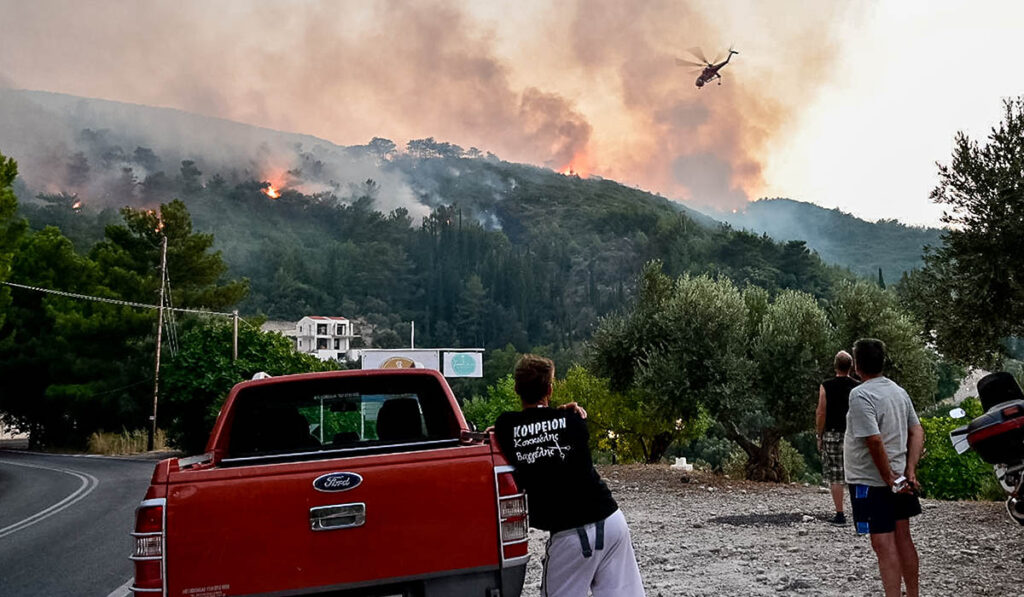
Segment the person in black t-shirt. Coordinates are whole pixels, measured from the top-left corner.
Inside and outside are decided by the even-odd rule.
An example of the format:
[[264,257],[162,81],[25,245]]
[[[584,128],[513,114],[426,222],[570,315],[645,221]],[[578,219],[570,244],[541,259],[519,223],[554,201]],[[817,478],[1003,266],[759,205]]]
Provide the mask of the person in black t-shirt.
[[835,377],[824,381],[819,387],[819,398],[816,413],[816,423],[818,447],[821,452],[823,476],[829,483],[836,513],[831,522],[842,526],[846,521],[843,504],[845,477],[843,455],[843,448],[850,391],[860,383],[850,376],[853,360],[851,355],[845,351],[841,351],[835,355],[834,363]]
[[528,496],[530,526],[550,532],[544,559],[541,590],[543,595],[553,597],[574,597],[587,595],[589,590],[596,597],[643,597],[644,590],[625,519],[607,487],[594,468],[588,443],[589,435],[584,419],[585,413],[574,404],[558,409],[548,408],[554,380],[554,365],[549,359],[525,354],[515,367],[515,389],[521,400],[522,412],[504,412],[495,422],[494,433],[499,446],[509,463],[515,467],[514,476],[518,485]]

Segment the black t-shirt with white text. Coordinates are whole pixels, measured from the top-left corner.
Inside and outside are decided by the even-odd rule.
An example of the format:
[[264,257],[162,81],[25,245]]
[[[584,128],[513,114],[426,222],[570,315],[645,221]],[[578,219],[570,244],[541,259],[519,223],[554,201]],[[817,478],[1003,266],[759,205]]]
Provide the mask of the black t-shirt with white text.
[[609,490],[594,468],[588,444],[589,435],[585,421],[577,413],[567,410],[540,407],[504,413],[495,421],[495,432],[498,443],[507,460],[516,468],[514,475],[517,484],[528,496],[530,524],[536,528],[553,532],[574,528],[605,519],[617,510],[617,506]]

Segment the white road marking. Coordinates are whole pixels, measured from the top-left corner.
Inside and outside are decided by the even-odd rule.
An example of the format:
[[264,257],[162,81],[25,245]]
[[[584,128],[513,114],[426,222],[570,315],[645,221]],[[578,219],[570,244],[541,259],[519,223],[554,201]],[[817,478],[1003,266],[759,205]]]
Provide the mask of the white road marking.
[[3,538],[54,515],[88,496],[99,484],[98,479],[90,474],[71,470],[44,466],[10,462],[5,460],[0,462],[10,465],[41,469],[70,475],[76,477],[82,481],[82,485],[74,492],[59,502],[18,522],[0,529],[0,538]]
[[134,578],[129,578],[125,583],[110,593],[107,597],[126,597],[130,595],[130,588],[134,582]]

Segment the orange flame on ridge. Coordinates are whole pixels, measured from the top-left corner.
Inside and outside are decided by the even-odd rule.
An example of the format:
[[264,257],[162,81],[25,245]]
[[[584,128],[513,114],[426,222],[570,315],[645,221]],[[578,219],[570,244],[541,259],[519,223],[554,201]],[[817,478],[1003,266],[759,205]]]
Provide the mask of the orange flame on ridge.
[[276,199],[280,197],[280,192],[272,183],[268,187],[261,189],[263,193],[272,199]]
[[590,171],[587,161],[586,153],[582,151],[573,156],[573,157],[567,165],[557,171],[564,176],[577,176],[582,178],[586,178]]

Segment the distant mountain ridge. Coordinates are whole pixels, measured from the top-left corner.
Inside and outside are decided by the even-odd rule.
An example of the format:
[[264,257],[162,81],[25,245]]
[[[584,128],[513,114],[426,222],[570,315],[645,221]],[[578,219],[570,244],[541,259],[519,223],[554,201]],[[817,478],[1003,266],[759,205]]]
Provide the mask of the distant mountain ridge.
[[[31,200],[37,192],[61,190],[78,193],[88,205],[118,207],[164,196],[158,191],[173,189],[180,162],[191,161],[209,184],[214,174],[230,183],[265,179],[312,196],[318,193],[355,196],[369,179],[376,183],[375,207],[385,213],[401,206],[417,221],[441,205],[456,203],[484,227],[502,229],[515,243],[553,222],[577,222],[577,227],[628,234],[648,226],[667,213],[678,212],[706,228],[715,229],[720,222],[780,241],[802,240],[827,263],[841,265],[862,276],[876,278],[880,267],[887,282],[895,282],[902,272],[920,266],[922,247],[941,243],[938,229],[909,227],[894,221],[867,222],[841,212],[787,199],[759,200],[737,214],[700,212],[685,205],[607,180],[567,178],[544,168],[502,162],[494,155],[465,160],[466,151],[447,143],[425,144],[427,160],[389,159],[374,145],[344,147],[310,135],[283,132],[177,110],[78,97],[57,93],[0,89],[0,150],[20,161],[22,201]],[[126,179],[129,196],[109,191]],[[444,153],[454,148],[461,159],[453,160]]]
[[903,273],[923,266],[922,254],[925,247],[942,245],[942,229],[926,227],[909,226],[894,220],[882,220],[869,222],[835,208],[829,209],[812,204],[784,198],[759,199],[749,203],[744,210],[736,213],[719,213],[714,216],[736,228],[766,234],[777,241],[804,240],[825,262],[842,266],[861,276],[877,279],[879,267],[887,284],[897,282]]

